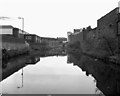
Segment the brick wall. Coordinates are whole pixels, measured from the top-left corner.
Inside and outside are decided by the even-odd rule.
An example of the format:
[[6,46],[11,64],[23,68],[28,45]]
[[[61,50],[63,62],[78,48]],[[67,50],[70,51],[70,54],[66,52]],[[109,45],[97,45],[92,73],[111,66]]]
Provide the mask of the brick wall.
[[115,35],[116,33],[117,35],[117,28],[118,14],[118,8],[116,8],[104,16],[99,19],[98,19],[97,23],[97,27],[99,31],[100,32],[106,33],[104,31],[108,30],[106,29],[111,29]]
[[101,38],[102,41],[102,37],[105,41],[108,41],[107,45],[110,41],[111,46],[113,50],[113,53],[115,53],[118,48],[117,49],[118,46],[116,45],[119,45],[119,39],[118,41],[119,37],[118,36],[119,30],[118,30],[120,26],[118,26],[118,22],[120,18],[119,19],[120,14],[119,16],[119,12],[118,8],[116,8],[110,12],[98,20],[97,25],[98,31],[97,31],[99,36],[97,37]]

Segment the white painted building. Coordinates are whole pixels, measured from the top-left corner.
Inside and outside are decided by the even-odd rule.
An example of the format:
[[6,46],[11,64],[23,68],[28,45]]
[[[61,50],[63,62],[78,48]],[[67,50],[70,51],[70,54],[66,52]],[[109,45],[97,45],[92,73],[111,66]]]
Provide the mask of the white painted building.
[[12,36],[13,32],[13,26],[9,25],[2,25],[4,26],[0,26],[0,34],[11,34]]

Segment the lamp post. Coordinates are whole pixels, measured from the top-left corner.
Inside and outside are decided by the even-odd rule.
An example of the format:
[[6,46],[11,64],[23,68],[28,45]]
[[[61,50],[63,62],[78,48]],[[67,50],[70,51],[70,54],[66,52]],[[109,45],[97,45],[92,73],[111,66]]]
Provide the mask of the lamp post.
[[[24,18],[23,17],[19,17],[17,18],[22,20],[22,33],[24,30]],[[23,67],[22,69],[22,74],[21,72],[22,78],[22,84],[21,89],[23,86]],[[20,88],[19,86],[18,88]]]
[[23,17],[19,17],[17,18],[22,20],[22,31],[24,31],[24,18]]

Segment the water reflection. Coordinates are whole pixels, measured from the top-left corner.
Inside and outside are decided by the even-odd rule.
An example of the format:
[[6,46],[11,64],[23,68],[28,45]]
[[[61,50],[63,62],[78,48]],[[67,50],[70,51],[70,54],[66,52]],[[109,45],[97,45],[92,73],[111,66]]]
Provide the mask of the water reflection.
[[[9,60],[9,64],[4,68],[3,68],[6,73],[3,73],[6,74],[10,70],[6,70],[6,68],[12,70],[12,72],[9,72],[9,75],[5,76],[3,81],[1,81],[2,85],[2,89],[3,93],[16,94],[95,94],[95,86],[93,81],[93,77],[89,77],[89,79],[77,66],[73,66],[73,64],[67,64],[67,57],[64,52],[61,52],[61,54],[57,54],[56,56],[56,52],[54,53],[55,55],[51,54],[51,52],[50,52],[46,54],[36,54],[37,59],[31,57],[35,57],[33,56],[29,57],[24,57],[18,58],[18,60],[14,58],[14,59],[11,63]],[[32,64],[31,66],[32,61],[36,64]],[[39,62],[35,63],[38,60]],[[14,66],[12,66],[13,63]],[[40,61],[39,60],[40,57]],[[36,61],[34,61],[35,59]],[[11,67],[10,65],[11,64]],[[15,66],[17,67],[14,67]]]
[[34,56],[30,57],[27,61],[26,64],[35,64],[40,61],[40,57],[38,56]]
[[6,61],[2,61],[2,64],[0,64],[2,68],[0,68],[1,71],[2,69],[2,77],[1,75],[2,79],[3,80],[19,70],[28,65],[35,64],[40,61],[40,57],[56,56],[65,56],[66,54],[66,53],[61,51],[57,52],[51,52],[47,51],[49,52],[42,52],[38,53],[37,51],[36,53],[29,55],[31,56],[26,55],[12,58],[12,59]]
[[29,64],[34,64],[38,62],[39,60],[40,62],[40,57],[34,57],[22,56],[22,57],[11,59],[7,61],[3,61],[2,64],[2,80],[3,80],[8,77],[22,68],[28,65]]
[[[73,64],[78,66],[83,70],[81,71],[86,72],[86,76],[92,75],[95,79],[94,81],[96,84],[96,92],[98,92],[99,91],[101,95],[102,94],[103,92],[106,96],[110,94],[112,94],[116,96],[120,94],[120,66],[116,65],[111,63],[107,64],[103,62],[98,60],[99,59],[94,59],[84,55],[81,55],[77,53],[72,53],[68,55],[68,61],[66,62],[71,63],[71,62],[75,63]],[[100,91],[99,90],[103,91],[102,92],[102,93]]]
[[112,94],[116,95],[120,94],[120,66],[112,64],[107,64],[97,59],[94,59],[84,55],[82,55],[78,53],[70,53],[66,56],[66,52],[51,52],[39,53],[37,52],[36,54],[29,56],[22,56],[18,58],[11,59],[8,61],[4,61],[2,65],[2,76],[3,92],[21,94],[72,94],[104,94],[107,96],[108,94]]

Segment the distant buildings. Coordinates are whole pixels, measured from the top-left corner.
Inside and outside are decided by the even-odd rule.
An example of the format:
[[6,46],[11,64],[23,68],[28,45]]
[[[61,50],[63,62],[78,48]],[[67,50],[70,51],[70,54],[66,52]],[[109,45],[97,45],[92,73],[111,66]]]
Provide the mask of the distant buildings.
[[74,29],[74,33],[82,32],[82,29]]
[[57,40],[62,43],[66,43],[67,42],[67,38],[63,37],[57,37]]
[[[76,32],[72,33],[73,32],[67,32],[68,38],[68,40],[66,40],[70,43],[73,43],[80,39],[79,36],[81,33],[82,34],[81,30],[80,32]],[[81,35],[81,36],[82,36],[83,35]]]
[[55,38],[45,37],[41,37],[35,34],[31,34],[24,31],[20,29],[14,27],[10,25],[4,25],[0,26],[0,34],[3,35],[10,35],[15,37],[24,39],[29,42],[33,43],[37,43],[48,42],[46,43],[50,42],[54,42],[59,41],[60,42],[67,41],[67,38],[61,37]]
[[[61,37],[54,38],[46,37],[41,37],[35,34],[31,34],[24,31],[20,29],[14,27],[10,25],[4,25],[0,26],[0,35],[4,36],[3,35],[5,36],[3,37],[9,36],[9,38],[7,38],[7,40],[8,42],[10,38],[13,38],[11,42],[11,44],[14,40],[15,37],[15,41],[17,38],[17,41],[21,42],[19,41],[25,41],[26,43],[30,43],[29,44],[33,49],[38,48],[36,49],[40,49],[41,46],[46,46],[52,48],[63,46],[64,46],[64,44],[67,40],[67,38]],[[4,40],[5,42],[5,39]]]

